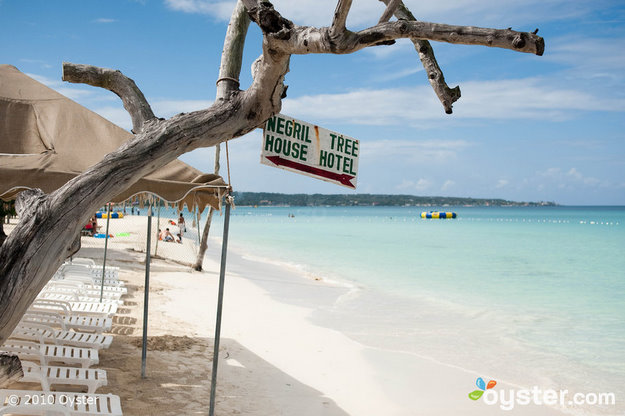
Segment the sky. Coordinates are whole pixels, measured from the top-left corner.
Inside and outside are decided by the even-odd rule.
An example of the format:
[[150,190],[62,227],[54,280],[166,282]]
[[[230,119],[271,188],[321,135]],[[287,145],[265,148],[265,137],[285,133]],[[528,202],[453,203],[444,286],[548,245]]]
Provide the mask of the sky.
[[[358,183],[356,191],[260,164],[261,129],[229,142],[231,182],[234,190],[294,193],[371,193],[498,198],[519,201],[551,201],[567,205],[625,205],[625,3],[621,0],[528,0],[521,2],[494,0],[403,1],[421,21],[532,31],[537,28],[546,45],[543,57],[502,49],[431,42],[450,88],[459,85],[463,94],[448,116],[433,91],[411,42],[403,39],[394,45],[369,48],[350,55],[293,55],[286,81],[289,96],[283,101],[282,113],[360,140]],[[7,63],[128,130],[132,124],[118,97],[106,90],[61,82],[62,61],[119,69],[138,84],[158,117],[164,117],[209,107],[214,99],[224,35],[235,2],[207,0],[0,0],[0,63]],[[298,25],[329,26],[337,0],[274,0],[275,9]],[[376,24],[385,7],[379,0],[355,0],[346,24],[354,32]],[[240,88],[245,89],[251,82],[250,65],[261,53],[261,32],[252,22],[246,41]],[[180,159],[203,171],[213,172],[214,148],[204,148],[183,155]]]

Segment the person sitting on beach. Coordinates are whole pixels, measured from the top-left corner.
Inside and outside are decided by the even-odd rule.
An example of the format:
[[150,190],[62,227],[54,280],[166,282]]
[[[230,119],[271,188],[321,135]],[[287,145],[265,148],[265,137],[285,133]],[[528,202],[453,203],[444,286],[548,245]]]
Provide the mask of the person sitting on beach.
[[95,215],[93,215],[90,220],[90,222],[91,228],[90,226],[91,235],[94,236],[98,231],[97,216]]
[[162,240],[167,242],[171,242],[175,241],[175,240],[168,227],[166,229],[162,238]]

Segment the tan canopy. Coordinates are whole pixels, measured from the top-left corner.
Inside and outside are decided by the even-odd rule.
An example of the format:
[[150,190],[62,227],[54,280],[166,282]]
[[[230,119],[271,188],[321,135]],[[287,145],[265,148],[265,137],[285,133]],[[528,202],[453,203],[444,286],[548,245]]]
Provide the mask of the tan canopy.
[[[0,198],[6,200],[14,199],[20,191],[30,188],[39,188],[49,194],[91,166],[132,137],[130,133],[75,102],[29,77],[11,65],[0,65]],[[207,204],[217,208],[227,185],[220,176],[204,173],[176,159],[157,171],[144,177],[124,192],[114,198],[112,202],[120,202],[134,196],[154,194],[168,202],[182,207],[184,203],[191,209],[196,204],[202,211]]]

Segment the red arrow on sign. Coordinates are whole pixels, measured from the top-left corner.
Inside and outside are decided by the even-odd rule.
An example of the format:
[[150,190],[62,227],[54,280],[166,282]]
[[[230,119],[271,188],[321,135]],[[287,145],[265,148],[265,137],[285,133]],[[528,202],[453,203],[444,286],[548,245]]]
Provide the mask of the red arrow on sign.
[[266,156],[267,159],[279,166],[283,166],[308,173],[339,182],[344,185],[354,189],[357,187],[350,182],[356,177],[350,175],[327,171],[322,169],[300,163],[277,156]]

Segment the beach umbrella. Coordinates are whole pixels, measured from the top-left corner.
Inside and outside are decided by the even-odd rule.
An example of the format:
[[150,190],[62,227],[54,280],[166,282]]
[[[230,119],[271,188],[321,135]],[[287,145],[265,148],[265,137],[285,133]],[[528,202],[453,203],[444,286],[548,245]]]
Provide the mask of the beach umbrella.
[[[26,189],[38,188],[48,193],[57,189],[130,139],[132,134],[50,88],[27,76],[11,65],[0,65],[0,198],[6,201],[14,199],[18,193]],[[141,199],[150,194],[156,195],[171,204],[177,205],[180,209],[186,204],[190,209],[195,206],[201,211],[208,205],[218,208],[226,183],[217,175],[204,173],[180,161],[176,160],[141,179],[126,190],[113,198],[111,202],[122,202],[130,198]]]
[[[49,193],[59,188],[129,140],[133,135],[70,99],[27,76],[11,65],[0,65],[0,199],[8,201],[14,199],[23,190],[37,188]],[[219,175],[206,174],[180,161],[176,160],[142,178],[123,192],[113,198],[111,202],[122,202],[130,199],[150,202],[148,225],[148,245],[146,251],[146,275],[144,313],[144,330],[142,358],[142,376],[145,376],[145,353],[146,349],[149,281],[151,225],[151,201],[158,198],[181,209],[186,204],[189,209],[196,207],[201,212],[208,205],[218,209],[228,187]],[[104,284],[105,270],[103,266],[102,285]],[[108,228],[105,238],[108,239]]]

